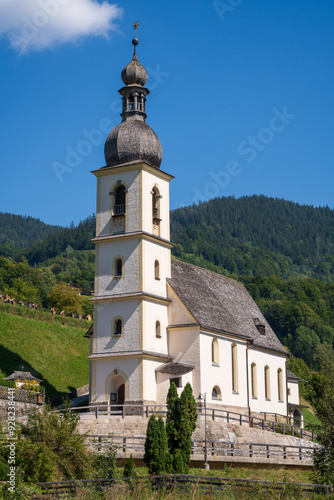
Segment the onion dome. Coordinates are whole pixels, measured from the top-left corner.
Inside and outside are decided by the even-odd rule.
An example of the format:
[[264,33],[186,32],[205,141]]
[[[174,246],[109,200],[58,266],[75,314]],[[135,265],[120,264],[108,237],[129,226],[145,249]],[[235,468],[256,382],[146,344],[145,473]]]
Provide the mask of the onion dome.
[[160,141],[154,131],[143,121],[135,118],[131,118],[124,121],[114,128],[108,137],[105,146],[105,158],[107,166],[116,166],[125,163],[136,161],[143,161],[154,167],[159,168],[162,160],[162,149]]
[[136,36],[132,41],[134,48],[134,53],[132,61],[123,69],[121,76],[125,86],[118,91],[122,95],[123,106],[121,116],[123,121],[113,129],[106,140],[105,147],[105,158],[107,167],[111,167],[131,162],[145,162],[154,167],[160,168],[162,157],[162,149],[161,144],[156,134],[145,122],[147,116],[145,112],[146,98],[149,93],[148,89],[144,87],[148,77],[146,70],[138,61],[136,53],[136,48],[139,42]]
[[147,81],[148,77],[147,72],[143,66],[139,62],[137,58],[136,51],[136,47],[139,42],[137,38],[133,38],[132,42],[134,46],[134,53],[132,61],[122,70],[121,77],[125,85],[137,85],[144,86]]

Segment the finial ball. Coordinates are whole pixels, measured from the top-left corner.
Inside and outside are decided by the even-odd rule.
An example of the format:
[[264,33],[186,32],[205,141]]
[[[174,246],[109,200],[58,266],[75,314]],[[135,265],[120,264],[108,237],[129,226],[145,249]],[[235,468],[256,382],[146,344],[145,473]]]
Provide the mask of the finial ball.
[[135,37],[132,41],[132,43],[135,47],[136,46],[139,44],[139,40]]

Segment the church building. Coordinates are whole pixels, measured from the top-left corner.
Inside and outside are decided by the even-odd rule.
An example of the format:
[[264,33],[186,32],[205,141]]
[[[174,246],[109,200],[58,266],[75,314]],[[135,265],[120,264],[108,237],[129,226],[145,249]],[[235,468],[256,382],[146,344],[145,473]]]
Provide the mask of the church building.
[[93,171],[97,179],[96,235],[94,240],[96,247],[94,306],[94,325],[88,334],[90,338],[90,403],[108,405],[135,404],[165,404],[167,392],[173,380],[181,392],[187,382],[191,383],[194,395],[206,394],[207,404],[248,414],[264,412],[286,415],[299,409],[298,379],[286,369],[287,352],[242,283],[213,272],[171,258],[171,249],[169,219],[169,184],[173,176],[161,169],[162,149],[159,139],[146,122],[147,72],[137,59],[138,38],[134,37],[134,57],[121,73],[124,85],[119,91],[122,101],[122,122],[112,130],[105,143],[105,166]]

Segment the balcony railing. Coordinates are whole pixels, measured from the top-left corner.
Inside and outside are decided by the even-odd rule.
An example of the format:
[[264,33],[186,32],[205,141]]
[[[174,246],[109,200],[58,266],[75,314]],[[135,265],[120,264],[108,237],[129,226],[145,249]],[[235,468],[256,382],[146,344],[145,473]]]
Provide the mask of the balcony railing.
[[114,215],[124,215],[126,212],[126,208],[125,204],[121,205],[115,205],[114,208]]

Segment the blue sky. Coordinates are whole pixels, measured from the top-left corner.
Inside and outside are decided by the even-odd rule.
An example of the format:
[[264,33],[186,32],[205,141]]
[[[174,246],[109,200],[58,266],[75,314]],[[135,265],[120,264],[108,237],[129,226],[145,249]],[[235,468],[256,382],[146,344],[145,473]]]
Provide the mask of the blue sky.
[[104,165],[104,142],[110,130],[119,123],[121,70],[132,58],[133,21],[140,22],[138,57],[149,73],[148,87],[151,91],[147,103],[147,122],[159,136],[163,149],[162,169],[176,176],[171,185],[171,209],[217,196],[262,194],[317,206],[329,205],[333,209],[333,152],[334,70],[332,61],[334,50],[334,4],[329,0],[244,0],[122,1],[117,3],[88,0],[8,0],[0,2],[0,88],[1,186],[0,211],[33,216],[52,224],[67,225],[78,222],[95,212],[96,178],[89,172]]

